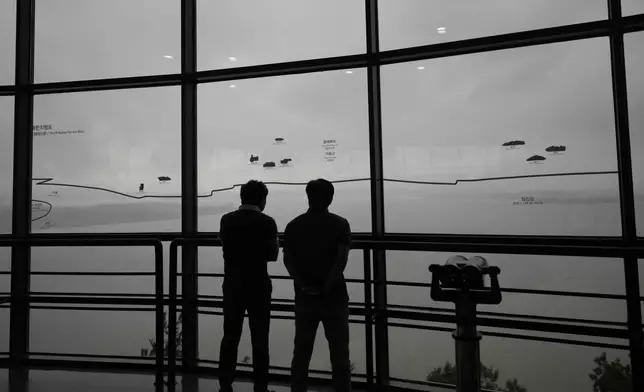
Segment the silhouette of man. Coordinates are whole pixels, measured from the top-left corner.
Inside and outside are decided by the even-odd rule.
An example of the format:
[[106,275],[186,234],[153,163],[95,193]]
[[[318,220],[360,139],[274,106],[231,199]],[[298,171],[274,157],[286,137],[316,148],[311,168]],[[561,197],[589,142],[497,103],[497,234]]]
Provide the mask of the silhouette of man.
[[285,229],[284,263],[294,280],[295,294],[295,340],[291,371],[291,392],[307,392],[308,372],[318,326],[322,322],[329,346],[333,377],[333,385],[336,392],[349,392],[351,388],[351,369],[349,351],[349,298],[343,273],[346,266],[351,245],[351,230],[347,220],[328,211],[334,195],[334,186],[323,178],[309,182],[306,189],[309,205],[308,211],[292,220]]
[[270,310],[272,286],[267,270],[267,262],[277,261],[279,249],[276,224],[273,218],[263,213],[266,204],[268,189],[262,182],[252,180],[241,187],[241,205],[238,210],[229,213],[221,217],[220,236],[223,246],[225,270],[223,287],[224,301],[224,336],[221,343],[219,363],[219,384],[222,392],[231,392],[237,363],[238,347],[242,332],[244,314],[248,311],[252,348],[252,356],[255,392],[266,392],[268,387]]

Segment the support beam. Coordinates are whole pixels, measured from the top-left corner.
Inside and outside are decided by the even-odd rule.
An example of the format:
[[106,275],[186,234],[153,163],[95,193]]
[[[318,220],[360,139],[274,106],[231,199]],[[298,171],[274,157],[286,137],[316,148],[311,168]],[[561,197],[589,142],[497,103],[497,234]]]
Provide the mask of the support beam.
[[[29,237],[31,222],[31,196],[32,154],[33,134],[32,130],[33,118],[33,96],[31,92],[33,77],[34,5],[34,0],[22,0],[17,2],[16,57],[15,79],[16,87],[14,127],[13,202],[12,231],[14,238],[23,239]],[[22,375],[29,350],[29,308],[28,297],[30,289],[30,248],[26,245],[12,247],[11,278],[10,341],[10,366],[15,373]]]
[[[384,212],[384,199],[382,131],[380,67],[376,58],[379,50],[378,15],[377,0],[365,0],[366,18],[367,52],[369,63],[367,68],[368,80],[369,135],[370,157],[371,197],[372,225],[373,236],[376,241],[384,238],[385,231]],[[374,250],[373,254],[374,266],[373,270],[375,283],[374,289],[375,311],[376,390],[381,391],[387,389],[389,382],[389,353],[387,316],[386,255],[384,250]]]
[[[634,193],[631,151],[630,126],[628,112],[628,101],[624,41],[624,35],[622,27],[621,0],[609,0],[609,18],[613,25],[613,29],[610,38],[611,60],[616,132],[621,210],[622,238],[627,245],[635,246],[637,242]],[[644,391],[644,340],[642,330],[638,261],[636,257],[625,257],[624,262],[624,267],[627,301],[627,309],[630,353],[633,378],[633,391]]]
[[[197,69],[196,22],[197,0],[183,0],[181,4],[182,29],[181,56],[183,80],[181,88],[182,115],[181,124],[182,186],[182,235],[188,238],[195,237],[198,229],[197,224],[197,88],[194,76]],[[182,276],[183,320],[182,324],[183,332],[182,362],[185,368],[190,368],[196,366],[198,353],[198,331],[197,296],[198,291],[197,266],[197,254],[195,246],[188,246],[182,247]]]

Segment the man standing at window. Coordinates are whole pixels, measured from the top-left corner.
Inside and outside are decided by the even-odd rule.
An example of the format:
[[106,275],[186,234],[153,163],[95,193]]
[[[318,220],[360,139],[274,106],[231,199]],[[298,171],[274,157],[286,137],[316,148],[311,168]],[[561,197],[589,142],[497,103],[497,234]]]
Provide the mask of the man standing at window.
[[322,321],[329,346],[333,377],[333,384],[336,392],[349,392],[351,388],[351,369],[349,351],[349,301],[347,288],[343,273],[347,263],[351,240],[350,226],[347,220],[328,211],[334,195],[334,186],[323,178],[309,182],[306,188],[309,205],[308,211],[296,218],[288,224],[285,230],[284,261],[289,273],[294,278],[295,294],[295,345],[291,368],[291,392],[307,392],[308,372],[318,326]]
[[241,336],[245,312],[248,311],[251,336],[254,378],[254,392],[266,392],[268,387],[270,310],[272,286],[267,269],[267,262],[277,261],[279,249],[276,224],[273,218],[263,213],[266,203],[268,192],[266,185],[259,181],[252,180],[241,187],[241,205],[238,210],[229,213],[221,217],[220,236],[223,246],[225,273],[223,286],[224,302],[224,336],[221,343],[219,363],[219,379],[221,392],[231,392],[237,363],[238,347]]

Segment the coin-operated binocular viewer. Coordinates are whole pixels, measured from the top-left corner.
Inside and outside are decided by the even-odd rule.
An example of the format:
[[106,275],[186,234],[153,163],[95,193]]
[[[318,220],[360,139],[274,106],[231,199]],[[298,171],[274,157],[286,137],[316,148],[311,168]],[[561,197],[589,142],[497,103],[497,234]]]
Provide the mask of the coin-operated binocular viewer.
[[[429,269],[432,275],[431,298],[436,301],[447,302],[453,302],[455,305],[457,328],[452,334],[455,341],[456,350],[457,392],[481,392],[480,375],[481,371],[479,346],[482,335],[477,331],[476,322],[476,305],[481,304],[500,304],[502,299],[498,278],[500,271],[499,267],[490,267],[486,259],[479,256],[475,256],[468,259],[463,256],[453,256],[443,265],[430,265]],[[486,287],[485,282],[488,275],[490,279],[490,285]]]

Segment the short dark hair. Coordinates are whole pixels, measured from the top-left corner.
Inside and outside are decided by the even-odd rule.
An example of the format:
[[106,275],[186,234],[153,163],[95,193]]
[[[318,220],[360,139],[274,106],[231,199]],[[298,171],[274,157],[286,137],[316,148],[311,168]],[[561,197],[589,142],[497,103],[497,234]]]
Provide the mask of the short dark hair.
[[254,180],[249,180],[246,184],[242,185],[240,193],[241,200],[242,204],[248,204],[258,206],[260,206],[262,201],[267,197],[268,193],[268,189],[264,183],[260,181]]
[[309,206],[312,208],[328,208],[332,202],[334,194],[334,187],[332,183],[324,179],[318,178],[320,179],[313,180],[308,183],[306,187],[306,191],[309,202]]

